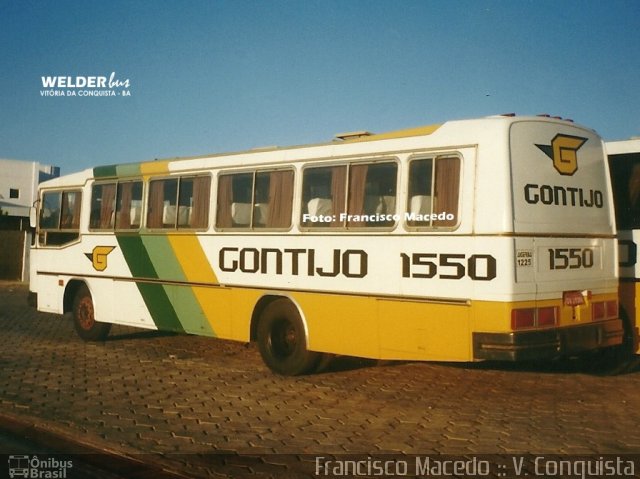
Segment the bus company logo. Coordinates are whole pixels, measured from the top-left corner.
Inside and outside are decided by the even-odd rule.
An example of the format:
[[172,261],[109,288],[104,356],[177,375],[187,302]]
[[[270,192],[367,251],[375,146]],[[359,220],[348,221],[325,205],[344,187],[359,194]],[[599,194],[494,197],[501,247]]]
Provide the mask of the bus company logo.
[[106,270],[107,266],[107,258],[110,252],[116,248],[113,246],[96,246],[91,253],[85,253],[85,256],[91,261],[93,266],[96,271],[102,271]]
[[577,152],[587,140],[587,138],[561,134],[557,134],[552,140],[550,145],[546,145],[536,144],[536,146],[550,158],[553,160],[554,168],[562,175],[572,176],[578,169]]

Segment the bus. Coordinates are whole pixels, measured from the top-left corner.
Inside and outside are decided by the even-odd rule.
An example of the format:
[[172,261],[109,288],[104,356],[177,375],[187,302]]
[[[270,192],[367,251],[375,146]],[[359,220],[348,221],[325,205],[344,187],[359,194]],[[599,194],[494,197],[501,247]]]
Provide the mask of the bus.
[[30,296],[39,311],[72,315],[76,332],[85,340],[104,340],[112,324],[201,335],[256,344],[266,366],[279,375],[297,375],[315,371],[321,359],[337,355],[385,360],[508,361],[550,359],[606,350],[621,344],[624,330],[618,312],[617,254],[613,202],[603,142],[594,131],[560,118],[507,115],[457,121],[379,134],[363,131],[341,134],[325,144],[264,148],[232,153],[99,166],[40,184],[35,242],[32,248]]
[[[623,346],[623,353],[628,354],[632,353],[640,354],[640,339],[638,315],[640,311],[640,267],[637,248],[640,243],[640,138],[620,141],[609,141],[605,143],[609,164],[618,233],[619,261],[619,298],[621,313],[625,330]],[[631,363],[635,365],[638,361],[637,356]]]

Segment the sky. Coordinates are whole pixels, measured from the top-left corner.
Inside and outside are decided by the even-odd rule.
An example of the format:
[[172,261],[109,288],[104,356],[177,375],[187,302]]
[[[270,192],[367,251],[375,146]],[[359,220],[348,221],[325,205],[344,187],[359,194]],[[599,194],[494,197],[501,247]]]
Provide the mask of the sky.
[[[339,132],[362,130],[381,132],[503,113],[559,115],[594,129],[608,141],[640,136],[640,1],[636,0],[361,0],[187,0],[86,1],[0,0],[0,158],[29,160],[60,167],[64,174],[103,164],[138,162],[159,158],[193,156],[275,145],[286,146],[330,141]],[[42,77],[111,77],[129,87],[115,86],[116,96],[47,96]],[[94,91],[100,88],[62,88],[55,91]]]

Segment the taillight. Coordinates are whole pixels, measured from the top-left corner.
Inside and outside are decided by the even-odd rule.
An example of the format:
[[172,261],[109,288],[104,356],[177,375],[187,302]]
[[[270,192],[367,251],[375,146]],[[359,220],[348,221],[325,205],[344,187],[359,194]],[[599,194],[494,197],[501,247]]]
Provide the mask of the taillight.
[[606,319],[606,307],[605,302],[595,302],[593,303],[592,304],[592,320],[597,321]]
[[609,300],[611,301],[595,302],[592,303],[592,320],[597,321],[609,319],[614,319],[618,317],[618,302],[615,300]]
[[535,308],[528,308],[526,309],[516,309],[512,310],[511,319],[511,328],[515,330],[517,329],[530,328],[535,326]]
[[514,330],[529,328],[554,326],[558,324],[558,307],[542,307],[540,308],[525,308],[512,310],[511,317],[511,328]]
[[553,326],[557,324],[557,309],[559,308],[553,307],[544,307],[542,308],[538,308],[538,317],[537,326]]

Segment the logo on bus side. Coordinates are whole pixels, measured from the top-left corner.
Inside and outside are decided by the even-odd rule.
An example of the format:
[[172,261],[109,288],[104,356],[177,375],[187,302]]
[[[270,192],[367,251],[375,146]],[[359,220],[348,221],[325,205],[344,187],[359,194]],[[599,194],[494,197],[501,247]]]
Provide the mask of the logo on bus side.
[[568,135],[558,134],[553,139],[550,145],[546,145],[536,144],[537,147],[553,160],[553,164],[556,170],[562,175],[572,176],[578,169],[577,152],[587,140],[586,138]]
[[111,251],[116,248],[113,246],[96,246],[91,253],[85,253],[85,255],[88,259],[92,261],[92,264],[95,270],[100,271],[104,271],[107,267],[107,257]]

